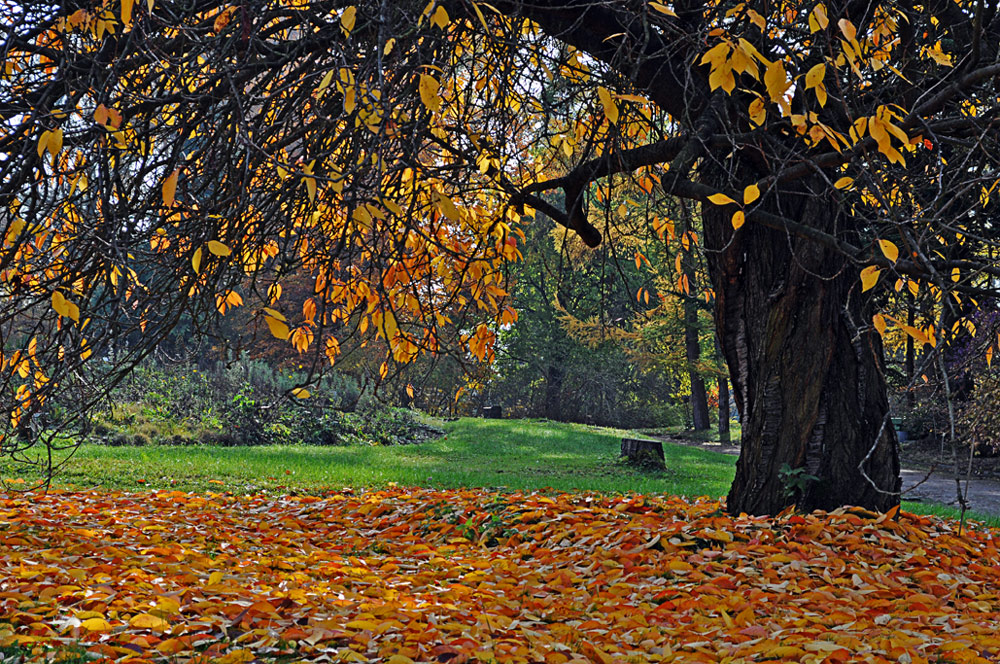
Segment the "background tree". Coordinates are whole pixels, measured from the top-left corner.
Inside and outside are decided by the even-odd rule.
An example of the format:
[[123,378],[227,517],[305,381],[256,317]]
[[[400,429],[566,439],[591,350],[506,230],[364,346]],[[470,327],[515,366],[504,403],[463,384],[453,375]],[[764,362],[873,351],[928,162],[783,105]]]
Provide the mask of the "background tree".
[[[6,234],[0,260],[3,400],[10,414],[3,449],[16,454],[38,434],[31,424],[57,390],[117,381],[187,314],[197,330],[216,318],[223,304],[248,306],[273,335],[334,360],[345,335],[375,334],[388,345],[387,365],[452,346],[489,360],[497,331],[513,314],[505,309],[504,263],[517,258],[520,215],[529,207],[576,231],[589,246],[602,241],[586,210],[608,204],[609,176],[630,176],[642,190],[699,201],[716,310],[716,324],[743,421],[743,449],[727,508],[734,512],[772,513],[794,500],[806,510],[852,503],[882,509],[899,502],[898,457],[889,417],[880,332],[889,322],[940,348],[967,299],[992,290],[997,139],[998,17],[994,3],[978,2],[594,2],[590,0],[398,2],[101,0],[79,3],[5,3],[3,101],[0,105],[0,205]],[[913,281],[938,322],[922,329],[874,316],[890,272]],[[290,318],[270,305],[269,288],[292,269],[310,272],[317,309]],[[789,498],[780,470],[790,467],[820,478]],[[548,164],[568,152],[580,157],[570,172],[550,178]],[[96,365],[125,334],[132,341],[113,365]],[[562,209],[541,196],[554,191],[565,197]]]

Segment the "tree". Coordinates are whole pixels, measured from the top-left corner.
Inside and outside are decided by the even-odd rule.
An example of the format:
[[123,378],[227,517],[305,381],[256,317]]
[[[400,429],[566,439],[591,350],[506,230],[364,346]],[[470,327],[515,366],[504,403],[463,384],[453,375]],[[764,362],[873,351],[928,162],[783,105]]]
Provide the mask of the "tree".
[[606,218],[593,221],[612,240],[592,251],[574,234],[542,217],[527,226],[522,260],[510,266],[510,303],[518,312],[517,321],[499,332],[493,374],[486,388],[490,403],[504,405],[504,412],[621,427],[651,427],[682,423],[680,408],[671,402],[681,382],[676,378],[689,369],[684,359],[684,334],[679,306],[671,311],[661,301],[660,282],[650,266],[675,263],[654,253],[664,243],[650,230],[643,214],[632,224],[618,212],[628,213],[637,200],[626,192],[617,192],[620,208]]
[[[630,176],[643,191],[700,201],[718,334],[743,422],[743,450],[727,505],[731,512],[773,513],[793,501],[806,510],[854,503],[882,510],[899,502],[898,448],[888,416],[880,332],[891,322],[925,344],[944,346],[964,302],[993,290],[997,169],[997,87],[1000,21],[993,1],[721,3],[569,0],[400,2],[310,0],[110,0],[6,3],[0,136],[0,202],[7,232],[2,257],[3,396],[11,414],[5,452],[32,438],[30,424],[52,394],[92,375],[96,362],[123,333],[142,332],[125,359],[141,358],[185,312],[209,322],[223,303],[250,305],[275,336],[336,359],[339,335],[375,333],[388,341],[391,362],[407,362],[421,352],[459,346],[488,360],[496,329],[513,315],[504,305],[503,263],[516,259],[520,213],[535,210],[574,230],[592,247],[602,241],[586,210],[608,204],[608,178]],[[877,313],[889,274],[914,282],[938,323],[921,330]],[[268,288],[293,268],[311,272],[317,297],[314,315],[289,320],[269,305]],[[551,177],[547,166],[559,153],[582,155],[572,171]],[[791,494],[782,479],[790,467],[819,478]],[[562,192],[565,209],[546,203],[547,192]],[[112,382],[122,374],[118,365],[100,370]]]

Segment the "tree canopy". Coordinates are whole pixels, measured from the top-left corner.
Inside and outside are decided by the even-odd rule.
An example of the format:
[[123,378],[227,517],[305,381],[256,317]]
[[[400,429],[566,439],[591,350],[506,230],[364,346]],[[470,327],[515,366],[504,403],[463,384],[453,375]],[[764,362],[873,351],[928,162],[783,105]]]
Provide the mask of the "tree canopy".
[[[388,341],[390,362],[407,362],[421,352],[460,347],[481,360],[490,358],[497,329],[516,315],[505,304],[504,264],[517,259],[525,216],[543,213],[595,246],[603,237],[589,217],[608,205],[614,178],[629,178],[650,197],[682,197],[702,203],[702,232],[673,240],[701,243],[708,257],[719,336],[744,422],[744,445],[729,510],[771,513],[793,501],[806,508],[854,503],[883,509],[899,501],[898,458],[886,401],[880,335],[894,325],[928,346],[943,346],[995,289],[995,231],[1000,20],[994,2],[670,2],[569,0],[506,1],[125,0],[6,2],[4,6],[0,122],[0,208],[5,240],[0,257],[4,452],[15,453],[38,438],[38,418],[56,391],[77,390],[84,405],[189,313],[203,325],[232,307],[251,307],[258,324],[303,352],[320,352],[333,363],[345,335],[376,334]],[[315,294],[298,310],[282,310],[281,282],[292,270],[309,272]],[[919,327],[887,313],[894,293],[911,292],[934,316]],[[801,469],[818,480],[789,493],[781,468]],[[650,215],[653,226],[664,230],[673,221]]]

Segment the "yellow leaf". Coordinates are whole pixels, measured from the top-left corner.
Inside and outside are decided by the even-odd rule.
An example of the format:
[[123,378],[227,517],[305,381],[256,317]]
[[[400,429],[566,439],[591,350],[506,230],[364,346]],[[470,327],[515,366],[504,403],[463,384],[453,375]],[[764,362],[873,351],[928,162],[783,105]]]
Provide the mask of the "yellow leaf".
[[169,622],[160,617],[149,614],[139,614],[129,620],[129,625],[141,629],[166,630],[170,626]]
[[48,149],[48,143],[51,132],[49,131],[44,131],[40,136],[38,141],[37,148],[37,153],[40,159]]
[[765,17],[752,9],[748,9],[747,13],[753,23],[762,31],[766,29],[766,21]]
[[608,120],[613,124],[617,123],[619,116],[619,111],[617,105],[608,89],[604,87],[598,87],[598,96],[603,107],[604,113]]
[[450,18],[447,12],[443,6],[439,5],[430,19],[431,24],[436,26],[443,30],[450,22]]
[[873,323],[876,329],[880,335],[884,335],[886,327],[886,321],[884,317],[880,314],[875,314],[873,317]]
[[292,389],[291,392],[293,396],[300,399],[304,399],[310,397],[311,393],[305,388],[298,387]]
[[824,84],[821,83],[815,87],[814,91],[816,95],[818,102],[820,103],[821,107],[825,107],[828,97],[826,89]]
[[352,5],[346,8],[341,16],[341,26],[345,36],[349,36],[355,25],[356,19],[357,7]]
[[[287,321],[286,317],[278,311],[269,307],[264,307],[263,310],[267,315],[283,322]],[[281,288],[279,284],[273,284],[269,289],[269,299],[273,302],[279,297]],[[277,285],[277,295],[273,294],[272,291]]]
[[807,73],[805,77],[805,89],[809,89],[823,84],[826,68],[825,63],[819,63],[811,68]]
[[781,104],[784,100],[784,97],[789,87],[788,77],[783,63],[779,60],[775,60],[766,68],[764,76],[764,82],[769,96],[772,102]]
[[439,82],[432,76],[425,74],[421,74],[419,82],[419,91],[422,102],[427,109],[431,111],[439,111],[441,107],[442,101],[438,93],[440,88]]
[[763,99],[757,98],[750,103],[748,110],[748,114],[750,119],[753,124],[759,127],[766,121],[766,108]]
[[834,184],[834,188],[842,190],[851,187],[854,183],[854,179],[847,176],[839,178]]
[[991,367],[993,355],[994,351],[991,345],[986,352],[986,360],[988,367]]
[[[283,289],[280,283],[272,283],[268,289],[268,301],[272,304],[278,301],[282,295]],[[281,313],[269,308],[264,309],[279,320],[285,321],[286,319]]]
[[65,297],[58,291],[54,291],[51,298],[52,304],[52,308],[61,316],[69,316],[69,309]]
[[876,265],[870,265],[861,270],[862,292],[867,291],[874,287],[879,278],[880,270]]
[[899,327],[910,336],[921,343],[935,346],[935,341],[921,330],[915,327],[900,323],[898,323]]
[[[345,628],[353,630],[362,630],[374,632],[378,630],[378,623],[370,620],[354,620],[346,623]],[[385,367],[384,362],[382,367]]]
[[804,654],[803,650],[794,646],[776,646],[766,651],[761,652],[767,659],[780,659],[784,661],[791,661],[791,658]]
[[898,247],[890,241],[886,240],[879,240],[880,249],[887,259],[894,263],[897,261],[899,253]]
[[122,23],[127,27],[131,22],[131,16],[133,4],[133,0],[122,0],[121,5],[121,15]]
[[287,325],[283,322],[270,316],[266,316],[265,319],[270,331],[273,336],[281,340],[287,340],[290,334],[290,331]]
[[811,32],[815,32],[821,30],[826,29],[829,23],[828,16],[824,4],[818,4],[808,18]]
[[219,241],[214,240],[210,240],[207,244],[209,251],[216,256],[229,256],[232,252],[230,248],[225,244]]
[[953,67],[952,56],[944,52],[943,52],[941,43],[939,40],[933,47],[924,49],[925,54],[935,61],[938,65]]
[[760,192],[759,187],[755,184],[751,184],[744,189],[743,196],[743,201],[746,206],[756,201],[760,196]]
[[738,210],[732,217],[732,224],[734,229],[738,229],[744,225],[745,221],[745,215],[742,210]]
[[173,171],[165,180],[162,186],[162,194],[163,202],[165,207],[170,207],[174,204],[175,196],[179,173],[179,169]]
[[88,631],[95,632],[103,632],[112,630],[112,625],[102,618],[90,618],[81,622],[80,626]]
[[951,276],[951,280],[956,283],[959,282],[961,277],[960,270],[958,267],[952,268]]
[[390,657],[386,660],[386,664],[414,664],[414,660],[406,656],[399,654],[395,654]]
[[316,91],[317,96],[322,95],[331,83],[334,75],[334,70],[330,69],[324,76],[321,80],[320,84]]
[[60,128],[50,132],[48,143],[48,150],[54,159],[62,149],[63,145],[63,130]]
[[51,298],[52,308],[61,316],[67,317],[79,323],[79,307],[67,299],[58,291],[54,291]]
[[676,13],[672,10],[666,6],[658,2],[649,2],[649,7],[657,11],[671,17],[677,17]]
[[414,396],[414,389],[412,385],[413,384],[407,384],[406,389],[405,387],[408,397],[412,399]]
[[856,28],[850,20],[843,18],[838,21],[838,26],[840,27],[841,31],[848,41],[854,41],[856,38]]
[[202,256],[202,249],[200,248],[196,249],[192,257],[192,266],[195,272],[198,273],[200,272],[200,267]]
[[735,204],[735,201],[727,195],[722,193],[718,193],[708,196],[708,200],[714,204],[719,206],[731,204]]
[[156,645],[156,650],[166,655],[174,655],[184,650],[188,647],[184,642],[177,638],[170,638],[161,642]]
[[206,584],[210,586],[218,584],[223,580],[224,576],[224,572],[220,571],[213,571],[209,576],[208,583]]
[[317,183],[315,178],[309,177],[304,177],[303,180],[306,186],[309,199],[312,203],[315,201],[317,189]]

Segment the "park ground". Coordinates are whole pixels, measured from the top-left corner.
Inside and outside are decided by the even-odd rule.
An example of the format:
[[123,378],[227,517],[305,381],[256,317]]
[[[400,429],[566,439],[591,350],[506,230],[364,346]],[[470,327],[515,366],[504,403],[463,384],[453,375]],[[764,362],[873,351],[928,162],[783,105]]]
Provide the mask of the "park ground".
[[[384,488],[391,484],[445,489],[474,487],[508,491],[554,490],[722,497],[732,481],[738,447],[720,445],[713,434],[694,434],[677,429],[651,432],[666,441],[664,470],[633,469],[619,459],[621,436],[637,434],[623,430],[536,420],[495,420],[465,418],[448,422],[431,420],[445,435],[416,445],[364,445],[330,446],[282,445],[221,447],[208,445],[162,445],[130,446],[82,445],[59,469],[55,485],[81,489],[219,491],[239,493],[298,491],[314,492],[343,488]],[[936,464],[930,446],[904,446],[904,465],[909,465],[906,488],[919,482],[921,486],[904,496],[904,510],[959,518],[955,505],[955,482],[944,461]],[[1000,483],[987,477],[974,483],[970,498],[971,517],[1000,525]],[[30,487],[42,477],[37,468],[0,464],[0,477],[16,482],[11,488]],[[917,448],[921,454],[908,457]]]
[[[48,493],[0,492],[0,663],[289,664],[300,662],[595,664],[662,662],[988,663],[1000,660],[1000,555],[995,528],[978,520],[960,525],[954,511],[913,503],[884,515],[853,509],[765,518],[729,517],[719,500],[733,474],[734,457],[690,445],[665,444],[666,470],[635,469],[616,459],[621,431],[546,422],[468,419],[447,423],[444,437],[417,445],[329,447],[82,447]],[[11,489],[27,487],[36,477],[2,472]]]

